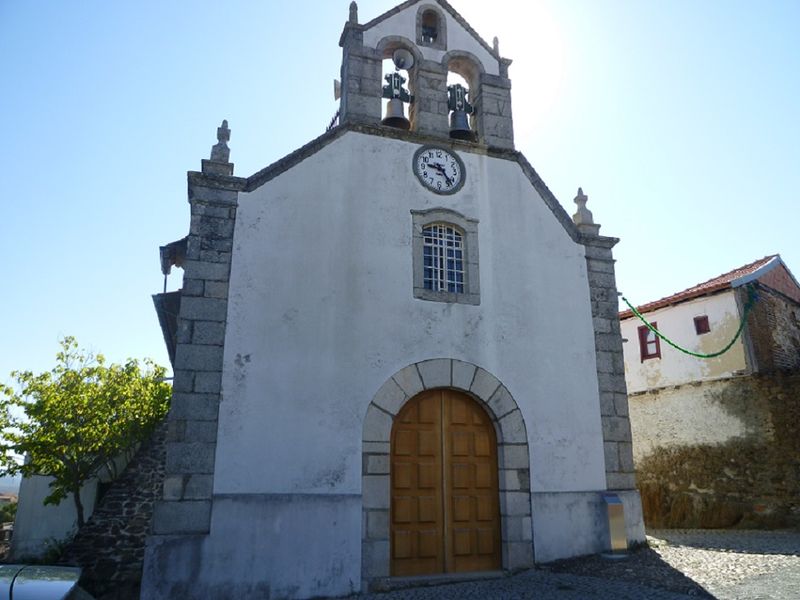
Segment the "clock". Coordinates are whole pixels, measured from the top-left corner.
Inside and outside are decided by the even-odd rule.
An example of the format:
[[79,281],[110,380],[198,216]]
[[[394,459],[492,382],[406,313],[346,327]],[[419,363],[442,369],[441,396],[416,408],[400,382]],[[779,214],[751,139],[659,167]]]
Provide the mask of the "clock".
[[414,173],[423,186],[438,194],[452,194],[460,190],[464,183],[465,177],[465,168],[461,159],[453,152],[437,146],[426,145],[419,148],[414,155],[412,167]]

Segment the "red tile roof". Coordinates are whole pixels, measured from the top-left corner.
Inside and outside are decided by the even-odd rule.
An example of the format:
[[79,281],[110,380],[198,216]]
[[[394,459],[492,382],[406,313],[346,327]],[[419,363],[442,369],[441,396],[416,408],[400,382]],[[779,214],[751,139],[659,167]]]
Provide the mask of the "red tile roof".
[[[718,276],[709,280],[672,295],[637,307],[639,313],[645,313],[719,291],[725,289],[732,288],[739,279],[752,275],[775,259],[781,262],[778,254],[768,256]],[[634,316],[631,310],[626,310],[619,313],[620,320]]]

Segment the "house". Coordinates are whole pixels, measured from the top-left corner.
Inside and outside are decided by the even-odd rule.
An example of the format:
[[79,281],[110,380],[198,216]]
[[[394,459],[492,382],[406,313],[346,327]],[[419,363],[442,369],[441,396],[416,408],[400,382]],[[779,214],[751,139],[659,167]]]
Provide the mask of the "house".
[[[657,301],[640,306],[637,311],[664,336],[693,355],[679,350],[659,337],[629,309],[620,314],[624,346],[625,371],[634,444],[634,458],[646,525],[656,527],[774,527],[800,524],[800,312],[800,286],[779,255],[774,254]],[[730,346],[724,353],[709,358],[695,356],[716,354]]]
[[[302,598],[343,595],[390,585],[393,578],[521,569],[556,559],[606,550],[609,544],[604,493],[623,503],[628,543],[644,541],[640,502],[635,488],[612,251],[617,239],[601,236],[581,190],[571,219],[514,144],[508,61],[444,0],[409,0],[362,25],[354,2],[340,39],[343,55],[339,123],[305,146],[248,177],[233,176],[227,121],[217,130],[217,143],[200,171],[188,173],[191,218],[186,239],[162,247],[162,269],[183,268],[182,291],[154,298],[174,366],[174,391],[168,422],[165,478],[145,553],[142,598]],[[460,75],[468,85],[448,83],[448,72]]]

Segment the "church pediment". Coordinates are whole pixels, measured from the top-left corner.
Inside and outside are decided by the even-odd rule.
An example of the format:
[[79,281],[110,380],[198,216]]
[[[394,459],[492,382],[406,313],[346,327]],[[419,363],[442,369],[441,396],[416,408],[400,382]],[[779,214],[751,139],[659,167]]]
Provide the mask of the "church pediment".
[[[497,48],[487,43],[467,21],[445,0],[409,0],[358,27],[363,31],[365,45],[375,48],[386,35],[403,36],[417,44],[426,59],[439,61],[443,53],[453,49],[469,51],[480,59],[487,73],[499,75],[502,69],[502,61]],[[425,16],[428,11],[436,14],[442,19],[435,39],[425,38]]]

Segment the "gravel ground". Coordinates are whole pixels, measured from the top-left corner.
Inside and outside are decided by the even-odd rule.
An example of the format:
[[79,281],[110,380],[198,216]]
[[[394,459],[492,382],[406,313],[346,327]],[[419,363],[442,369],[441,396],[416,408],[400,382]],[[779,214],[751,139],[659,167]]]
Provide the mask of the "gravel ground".
[[597,556],[555,562],[547,566],[555,573],[569,573],[628,581],[669,590],[696,597],[713,597],[720,600],[761,599],[799,600],[800,593],[800,531],[697,530],[651,530],[648,537],[649,546],[633,552],[629,558],[612,563]]
[[575,600],[587,599],[608,600],[669,600],[707,598],[722,600],[800,600],[800,531],[659,530],[649,532],[648,545],[630,553],[627,558],[619,560],[593,556],[559,561],[515,575],[496,579],[408,589],[378,594],[357,595],[360,600]]
[[719,600],[754,600],[759,599],[784,600],[796,600],[800,598],[800,531],[760,531],[672,530],[668,531],[652,531],[651,536],[663,543],[654,542],[655,550],[667,564],[701,585]]

